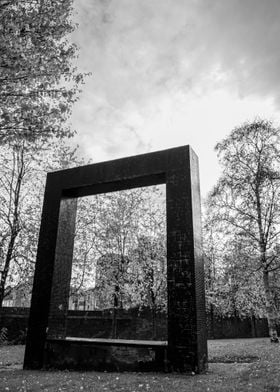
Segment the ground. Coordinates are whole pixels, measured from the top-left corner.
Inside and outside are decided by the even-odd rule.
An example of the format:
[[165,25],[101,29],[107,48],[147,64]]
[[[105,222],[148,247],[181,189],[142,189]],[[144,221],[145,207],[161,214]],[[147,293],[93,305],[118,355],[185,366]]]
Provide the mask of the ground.
[[66,391],[91,391],[96,392],[113,391],[136,392],[140,391],[161,392],[187,392],[222,391],[226,392],[235,391],[241,392],[245,391],[260,392],[280,392],[280,344],[271,344],[268,338],[264,339],[250,339],[212,340],[208,342],[209,354],[209,370],[206,374],[198,375],[167,374],[153,373],[112,373],[53,371],[21,371],[24,352],[24,346],[6,346],[0,347],[0,391],[47,391],[51,392]]

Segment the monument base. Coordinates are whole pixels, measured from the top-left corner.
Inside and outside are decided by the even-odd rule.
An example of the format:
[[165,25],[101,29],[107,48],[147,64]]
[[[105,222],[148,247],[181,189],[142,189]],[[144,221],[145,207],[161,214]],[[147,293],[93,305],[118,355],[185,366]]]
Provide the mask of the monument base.
[[45,350],[44,363],[44,368],[49,369],[53,368],[58,369],[81,370],[114,371],[160,371],[164,372],[168,371],[167,356],[167,342],[151,341],[143,341],[104,339],[67,338],[65,339],[47,339]]

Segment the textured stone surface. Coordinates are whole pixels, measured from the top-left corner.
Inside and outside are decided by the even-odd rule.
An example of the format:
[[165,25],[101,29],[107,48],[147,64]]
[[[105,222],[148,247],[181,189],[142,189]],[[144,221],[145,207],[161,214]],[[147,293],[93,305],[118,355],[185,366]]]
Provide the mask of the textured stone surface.
[[94,342],[71,341],[65,340],[60,341],[54,340],[47,340],[45,352],[45,368],[69,369],[82,370],[89,370],[94,369],[100,371],[164,371],[167,365],[165,360],[166,356],[165,352],[166,347],[162,346],[144,345],[143,346],[104,344],[97,344]]
[[[168,293],[168,343],[167,354],[168,370],[181,372],[190,371],[200,372],[205,370],[207,363],[207,351],[204,294],[203,262],[201,244],[201,223],[198,161],[196,156],[188,145],[172,149],[51,173],[48,175],[39,242],[25,357],[25,368],[40,368],[44,366],[52,366],[52,360],[56,363],[52,355],[45,355],[46,339],[54,337],[61,339],[60,343],[56,340],[55,347],[60,344],[65,347],[65,338],[67,310],[66,303],[68,298],[69,282],[71,271],[71,261],[74,237],[73,233],[76,210],[75,205],[76,197],[162,183],[166,183],[167,223],[167,271]],[[79,357],[87,357],[86,346],[76,344],[75,351]],[[99,350],[97,349],[93,367],[97,367]],[[69,220],[69,226],[65,224]]]
[[75,229],[75,222],[77,206],[77,199],[70,199],[66,198],[61,200],[59,218],[56,249],[54,265],[54,269],[52,286],[50,306],[48,328],[48,336],[54,338],[65,338],[67,325],[68,303],[71,275],[73,250]]

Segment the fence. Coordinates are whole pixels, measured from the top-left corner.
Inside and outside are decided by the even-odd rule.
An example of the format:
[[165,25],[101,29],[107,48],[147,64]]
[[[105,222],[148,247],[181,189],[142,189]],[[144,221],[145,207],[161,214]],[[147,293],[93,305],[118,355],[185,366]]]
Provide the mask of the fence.
[[[207,314],[207,333],[208,339],[244,338],[267,337],[268,335],[267,319],[248,318],[220,318]],[[113,316],[112,311],[108,310],[104,311],[75,311],[71,310],[68,312],[67,327],[67,335],[71,336],[88,337],[109,337],[111,329]],[[147,310],[140,312],[135,309],[125,311],[118,311],[117,316],[117,324],[118,338],[131,339],[147,339],[151,338],[152,324],[152,314]],[[4,327],[8,329],[8,340],[15,343],[23,343],[28,323],[29,308],[4,307],[1,311],[0,316],[0,329]],[[167,326],[166,314],[162,313],[157,313],[155,320],[155,339],[162,340],[166,338]]]

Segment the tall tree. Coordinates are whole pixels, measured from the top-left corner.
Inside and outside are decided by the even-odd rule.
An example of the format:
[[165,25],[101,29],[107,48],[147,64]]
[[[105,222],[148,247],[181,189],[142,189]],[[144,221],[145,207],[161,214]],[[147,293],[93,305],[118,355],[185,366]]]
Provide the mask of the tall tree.
[[165,221],[165,206],[163,194],[157,187],[148,187],[127,190],[81,198],[78,203],[77,220],[71,283],[72,293],[95,288],[95,293],[98,297],[98,304],[104,307],[113,309],[112,336],[116,336],[116,316],[119,308],[148,306],[154,309],[166,306],[166,244]]
[[277,244],[280,238],[280,131],[269,121],[258,119],[250,123],[246,123],[233,130],[229,136],[215,147],[223,169],[222,175],[208,200],[214,208],[215,219],[223,221],[235,234],[241,238],[244,246],[250,247],[248,267],[254,266],[254,272],[261,271],[265,297],[265,305],[270,334],[272,336],[276,334],[276,326],[278,318],[277,305],[275,301],[275,292],[272,281],[273,273],[280,268],[280,259]]
[[0,154],[0,164],[1,168],[0,177],[0,308],[5,297],[19,285],[26,283],[31,284],[34,266],[40,222],[41,209],[46,175],[47,171],[68,167],[78,162],[74,151],[65,145],[62,140],[50,142],[44,140],[29,141],[16,136],[13,140],[1,147]]
[[[157,187],[148,187],[128,190],[99,196],[100,213],[96,214],[96,237],[95,246],[102,258],[98,262],[97,268],[100,272],[99,285],[106,288],[107,294],[113,290],[112,303],[119,307],[140,306],[142,292],[148,287],[144,285],[144,278],[148,272],[148,263],[151,262],[151,269],[155,263],[165,258],[165,216],[163,212],[165,204],[158,200],[160,192]],[[161,282],[155,282],[149,293],[144,295],[150,295],[152,288],[154,296],[159,288],[155,286]],[[140,277],[141,287],[136,284]],[[156,272],[152,275],[156,281]],[[95,202],[96,207],[99,202]],[[110,258],[112,259],[108,266]]]
[[[261,272],[256,270],[256,262],[254,252],[251,243],[239,235],[233,230],[225,225],[224,222],[216,222],[211,219],[211,215],[208,210],[208,215],[209,221],[204,222],[204,244],[206,275],[206,302],[208,310],[212,317],[215,315],[226,317],[265,317],[265,312],[264,293],[263,289]],[[214,214],[212,209],[211,213]]]
[[1,71],[0,78],[1,87],[0,102],[0,142],[5,142],[19,136],[29,140],[33,140],[40,136],[48,137],[52,135],[61,136],[70,136],[72,132],[65,122],[69,116],[73,104],[77,98],[79,86],[83,79],[83,75],[79,73],[74,65],[74,61],[77,55],[77,48],[74,44],[69,42],[69,37],[75,26],[71,19],[73,11],[72,4],[74,0],[2,0],[0,6],[0,67]]
[[[132,254],[134,262],[133,278],[133,287],[132,287],[134,295],[138,300],[137,304],[140,308],[145,307],[151,309],[152,319],[152,338],[155,339],[157,334],[156,327],[156,315],[157,311],[167,311],[167,273],[166,250],[166,236],[163,230],[158,235],[153,237],[145,235],[142,235],[139,239],[137,248],[133,250]],[[166,223],[161,221],[157,223],[159,224]]]
[[129,257],[129,251],[137,242],[137,236],[140,227],[139,223],[144,212],[144,198],[145,190],[142,188],[138,188],[97,196],[99,209],[96,218],[96,248],[100,256],[97,261],[97,287],[99,292],[104,299],[107,298],[109,306],[113,309],[112,329],[111,334],[113,338],[117,337],[117,317],[118,309],[126,308],[130,306],[133,301],[129,287],[133,284],[132,275],[129,271],[131,261]]

